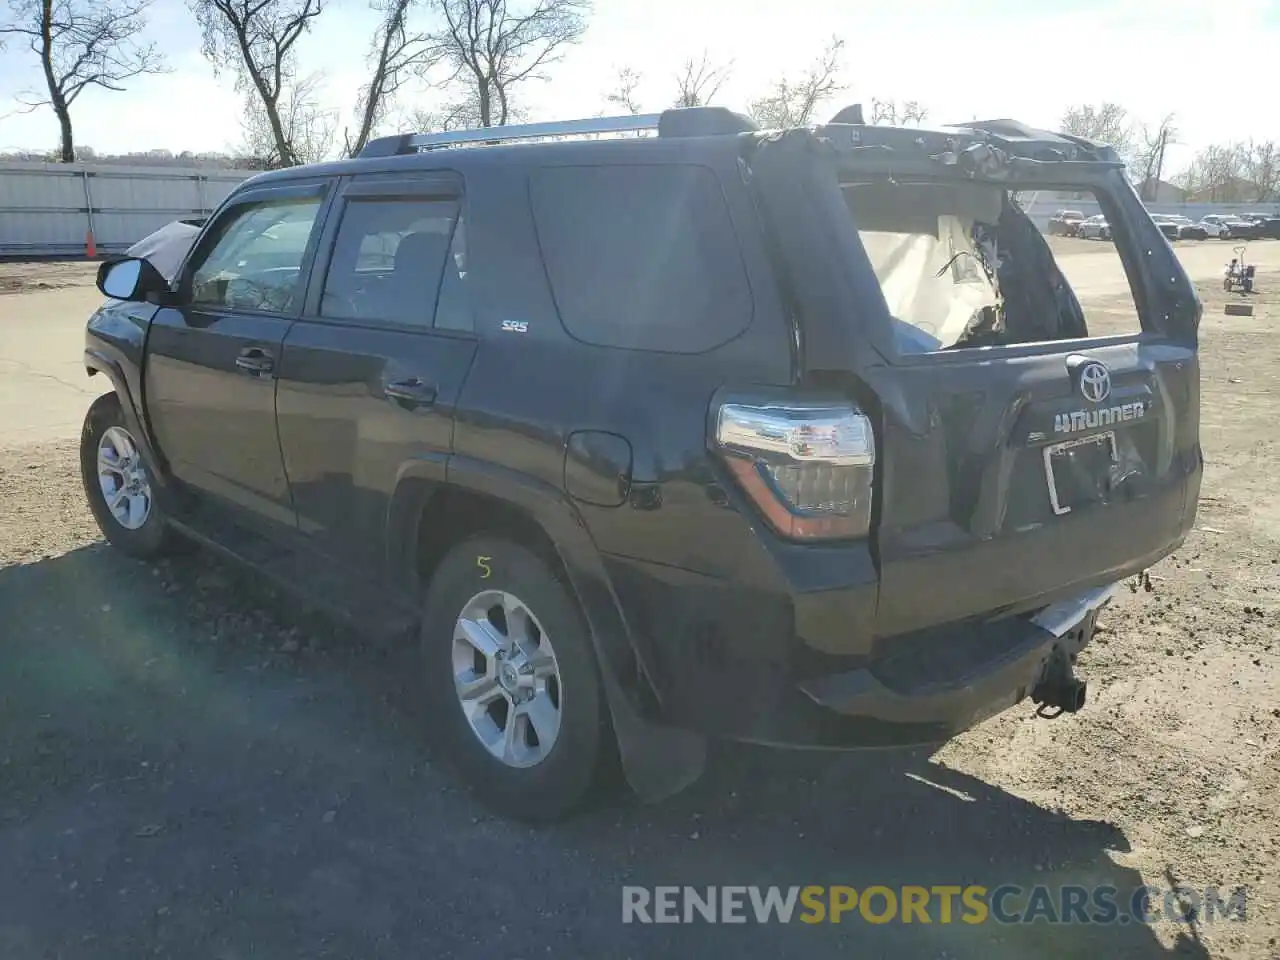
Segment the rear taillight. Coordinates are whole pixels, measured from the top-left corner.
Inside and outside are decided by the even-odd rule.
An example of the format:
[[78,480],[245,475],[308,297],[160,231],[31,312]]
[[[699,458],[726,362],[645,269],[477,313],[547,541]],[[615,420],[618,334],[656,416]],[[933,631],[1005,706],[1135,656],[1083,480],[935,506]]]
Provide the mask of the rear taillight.
[[717,417],[716,444],[739,485],[760,509],[769,524],[784,537],[801,540],[863,537],[870,529],[875,450],[872,421],[853,407],[843,405],[771,404],[753,405],[722,404]]

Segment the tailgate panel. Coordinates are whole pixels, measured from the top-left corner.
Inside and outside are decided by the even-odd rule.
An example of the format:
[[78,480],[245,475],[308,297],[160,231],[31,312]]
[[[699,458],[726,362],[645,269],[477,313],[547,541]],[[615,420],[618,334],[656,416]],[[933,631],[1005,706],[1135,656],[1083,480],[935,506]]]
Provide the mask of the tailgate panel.
[[892,558],[886,558],[877,621],[877,635],[890,635],[999,610],[1019,611],[1042,605],[1091,586],[1102,585],[1136,573],[1176,548],[1183,536],[1185,485],[1179,482],[1141,500],[1103,510],[1069,515],[1049,529],[1025,531],[989,539],[976,539],[956,529],[949,543],[918,551],[902,540]]
[[[1016,358],[926,361],[892,370],[900,403],[883,407],[883,482],[877,545],[882,574],[876,631],[881,637],[1005,609],[1028,609],[1087,586],[1105,583],[1140,570],[1175,548],[1192,521],[1201,465],[1195,410],[1196,355],[1190,348],[1130,341],[1083,351],[1065,351]],[[1105,365],[1112,385],[1104,400],[1090,403],[1080,389],[1080,370],[1093,362]],[[1091,444],[1050,458],[1060,487],[1056,510],[1045,456],[1069,441],[1107,438],[1114,437],[1114,458]]]
[[[871,545],[880,580],[874,633],[880,638],[1007,611],[1028,610],[1142,568],[1175,548],[1193,521],[1200,481],[1198,331],[1202,309],[1188,277],[1109,149],[995,120],[972,133],[907,131],[886,127],[834,124],[824,128],[822,145],[795,133],[764,140],[751,158],[752,182],[797,319],[797,368],[807,386],[840,388],[877,421],[877,469]],[[957,249],[985,267],[990,287],[1009,287],[996,303],[1017,304],[1018,330],[956,350],[957,339],[927,338],[893,314],[859,232],[860,222],[882,232],[929,236],[920,219],[941,212],[960,222],[985,225]],[[1009,193],[1073,187],[1094,193],[1106,206],[1142,333],[1123,337],[1095,337],[1040,233]],[[840,184],[966,183],[972,180],[1009,186],[995,222],[981,197],[958,190],[953,204],[935,191],[892,196],[882,205],[849,205]],[[1046,447],[1109,432],[1116,437],[1115,459],[1069,462],[1061,469],[1078,474],[1061,510],[1055,510],[1046,479]],[[972,314],[969,325],[996,327],[990,303]],[[1108,389],[1084,370],[1102,364]],[[850,653],[865,638],[849,638]]]

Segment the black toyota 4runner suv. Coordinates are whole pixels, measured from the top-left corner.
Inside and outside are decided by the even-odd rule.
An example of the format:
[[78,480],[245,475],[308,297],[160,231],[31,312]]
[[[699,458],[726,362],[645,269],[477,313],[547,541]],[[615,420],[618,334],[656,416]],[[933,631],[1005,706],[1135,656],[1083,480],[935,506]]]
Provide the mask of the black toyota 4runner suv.
[[[1114,585],[1172,551],[1193,523],[1201,477],[1197,332],[1201,309],[1192,286],[1108,147],[999,120],[934,131],[865,125],[854,106],[819,128],[766,132],[723,108],[375,140],[358,159],[264,173],[246,182],[170,256],[105,263],[98,284],[110,300],[89,320],[85,364],[114,388],[91,406],[81,440],[85,491],[106,538],[129,554],[147,558],[193,538],[302,588],[375,633],[416,635],[431,730],[481,797],[513,816],[545,820],[571,811],[613,755],[640,796],[658,799],[700,772],[709,736],[802,747],[853,748],[940,742],[1027,697],[1054,714],[1084,704],[1073,665]],[[1118,337],[1093,334],[1041,235],[1015,201],[1020,190],[1089,189],[1100,198],[1131,285],[1142,331]]]

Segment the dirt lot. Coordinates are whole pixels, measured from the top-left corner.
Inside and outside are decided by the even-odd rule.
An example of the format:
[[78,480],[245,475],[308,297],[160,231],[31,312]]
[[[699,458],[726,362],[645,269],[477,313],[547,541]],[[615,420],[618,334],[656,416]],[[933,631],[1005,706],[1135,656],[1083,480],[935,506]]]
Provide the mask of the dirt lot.
[[0,294],[26,292],[80,286],[92,286],[95,280],[98,263],[93,261],[0,261]]
[[[1091,700],[1084,713],[1043,722],[1023,704],[935,752],[838,756],[717,748],[708,775],[689,792],[653,808],[616,797],[573,823],[534,832],[483,815],[421,744],[409,653],[369,651],[350,635],[305,616],[237,572],[201,555],[150,567],[125,560],[101,544],[80,491],[73,434],[0,449],[0,958],[520,957],[795,956],[974,958],[1280,957],[1280,497],[1275,494],[1280,459],[1280,243],[1249,246],[1260,268],[1254,318],[1226,317],[1216,269],[1230,254],[1226,243],[1191,247],[1204,300],[1202,429],[1207,465],[1198,523],[1183,549],[1127,589],[1103,617],[1103,631],[1082,660]],[[1186,922],[1103,926],[988,925],[624,926],[620,921],[622,884],[973,884],[1248,887],[1247,921],[1209,923],[1200,910]],[[1101,243],[1054,242],[1094,316],[1117,317],[1120,306]]]

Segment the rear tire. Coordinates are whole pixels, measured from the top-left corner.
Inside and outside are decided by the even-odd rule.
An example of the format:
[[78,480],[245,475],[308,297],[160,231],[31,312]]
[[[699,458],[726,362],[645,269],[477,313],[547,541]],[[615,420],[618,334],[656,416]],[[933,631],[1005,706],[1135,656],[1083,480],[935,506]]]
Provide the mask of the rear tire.
[[119,398],[113,393],[100,396],[89,408],[82,428],[80,454],[82,480],[89,506],[104,537],[115,547],[133,558],[148,560],[175,552],[182,545],[155,499],[155,485],[140,454],[140,444],[125,421]]
[[421,658],[431,730],[479,799],[507,817],[528,822],[545,822],[565,818],[582,804],[604,767],[611,735],[592,642],[574,601],[547,562],[525,547],[493,535],[478,535],[455,546],[435,569],[427,593],[420,635]]

